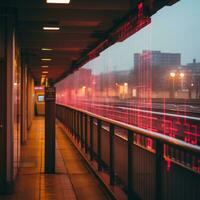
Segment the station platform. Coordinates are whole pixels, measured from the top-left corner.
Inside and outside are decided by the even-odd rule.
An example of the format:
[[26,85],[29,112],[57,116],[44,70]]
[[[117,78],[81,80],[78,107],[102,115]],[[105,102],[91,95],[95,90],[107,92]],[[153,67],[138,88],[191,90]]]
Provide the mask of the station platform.
[[20,167],[18,172],[18,176],[16,182],[15,192],[13,195],[5,196],[0,196],[0,200],[38,200],[42,199],[49,200],[62,200],[66,199],[70,200],[81,199],[93,200],[95,199],[99,200],[110,199],[110,196],[106,192],[102,185],[96,178],[87,166],[78,152],[71,142],[69,140],[60,126],[56,124],[56,174],[45,174],[44,171],[44,117],[35,117],[28,135],[29,137],[27,144],[23,145],[21,151],[21,158]]

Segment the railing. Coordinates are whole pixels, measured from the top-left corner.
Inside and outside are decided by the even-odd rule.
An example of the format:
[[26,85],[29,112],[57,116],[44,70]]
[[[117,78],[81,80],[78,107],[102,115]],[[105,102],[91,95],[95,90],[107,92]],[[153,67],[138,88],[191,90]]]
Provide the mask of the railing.
[[[113,120],[82,110],[73,107],[62,105],[57,105],[56,108],[57,117],[70,131],[75,140],[77,141],[84,150],[85,154],[90,155],[90,160],[92,161],[96,160],[98,166],[98,170],[109,174],[110,181],[110,185],[119,185],[127,195],[127,199],[170,200],[181,200],[186,199],[195,200],[200,199],[200,147],[192,145],[171,137]],[[123,137],[123,134],[127,134],[127,137]],[[148,140],[152,140],[150,146]]]

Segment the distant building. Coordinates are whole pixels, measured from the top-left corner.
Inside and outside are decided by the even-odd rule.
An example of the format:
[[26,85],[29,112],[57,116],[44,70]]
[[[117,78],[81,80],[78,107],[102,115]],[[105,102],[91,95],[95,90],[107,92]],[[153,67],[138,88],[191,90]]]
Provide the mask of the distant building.
[[193,70],[195,70],[200,71],[200,62],[196,62],[196,58],[195,60],[194,58],[192,63],[188,63],[186,66]]
[[[137,79],[136,80],[137,94],[138,98],[144,99],[145,98],[146,103],[151,103],[151,100],[153,95],[152,91],[163,91],[164,89],[168,89],[169,85],[169,76],[166,72],[166,69],[171,66],[177,67],[176,66],[181,66],[181,54],[179,53],[164,53],[160,51],[156,51],[144,50],[140,53],[134,54],[134,69],[135,75]],[[167,79],[165,78],[167,75]]]
[[181,54],[179,53],[163,53],[160,51],[151,51],[145,50],[140,54],[138,53],[134,54],[134,65],[136,68],[142,64],[140,63],[144,63],[148,58],[148,64],[150,64],[152,66],[160,66],[162,67],[175,65],[180,66],[181,64]]
[[200,62],[196,62],[196,59],[193,59],[193,63],[190,63],[186,65],[186,68],[190,69],[192,71],[191,86],[193,89],[194,91],[195,89],[195,97],[196,99],[200,99]]

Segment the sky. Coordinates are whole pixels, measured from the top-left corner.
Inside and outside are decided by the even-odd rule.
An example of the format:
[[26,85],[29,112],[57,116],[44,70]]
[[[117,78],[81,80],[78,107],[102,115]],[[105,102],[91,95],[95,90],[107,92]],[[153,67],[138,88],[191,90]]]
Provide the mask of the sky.
[[181,53],[181,61],[182,65],[189,63],[191,63],[194,58],[200,63],[200,0],[181,0],[175,4],[171,6],[167,6],[162,9],[152,16],[151,20],[152,20],[151,24],[147,26],[121,43],[117,43],[109,48],[102,52],[99,57],[89,62],[85,67],[88,68],[92,68],[93,72],[97,74],[103,72],[117,70],[127,70],[133,68],[134,58],[134,53],[140,53],[144,50],[159,50],[163,52],[177,53]]

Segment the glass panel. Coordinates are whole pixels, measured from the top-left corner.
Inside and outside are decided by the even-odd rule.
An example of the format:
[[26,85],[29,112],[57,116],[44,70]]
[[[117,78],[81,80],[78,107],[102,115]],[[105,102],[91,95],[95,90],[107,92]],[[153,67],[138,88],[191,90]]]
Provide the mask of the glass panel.
[[[182,0],[170,7],[165,7],[153,16],[151,24],[124,41],[116,44],[104,51],[96,59],[92,60],[80,69],[57,84],[57,103],[74,106],[80,108],[117,120],[149,130],[154,131],[180,139],[192,144],[200,145],[200,134],[199,130],[200,126],[200,109],[199,105],[200,93],[200,29],[198,25],[200,18],[200,4],[199,0]],[[152,141],[148,139],[148,145],[152,147]]]

